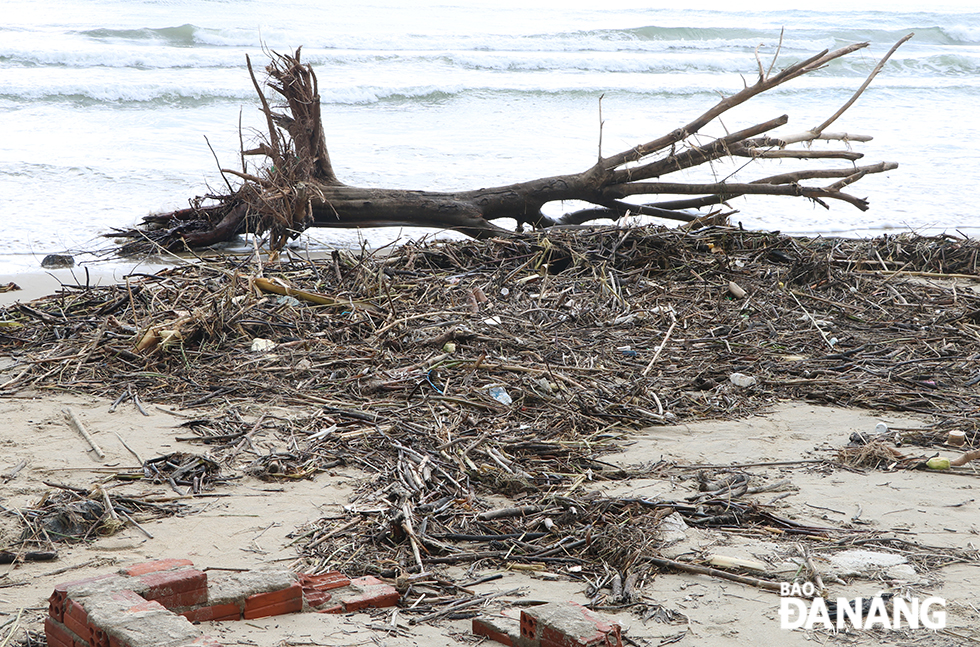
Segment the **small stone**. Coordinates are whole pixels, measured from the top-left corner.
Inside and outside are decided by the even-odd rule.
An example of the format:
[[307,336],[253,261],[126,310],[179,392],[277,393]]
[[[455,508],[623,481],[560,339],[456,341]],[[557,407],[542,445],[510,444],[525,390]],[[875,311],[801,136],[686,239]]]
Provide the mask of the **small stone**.
[[73,267],[75,263],[73,256],[67,255],[49,254],[41,262],[41,266],[48,269],[67,268]]

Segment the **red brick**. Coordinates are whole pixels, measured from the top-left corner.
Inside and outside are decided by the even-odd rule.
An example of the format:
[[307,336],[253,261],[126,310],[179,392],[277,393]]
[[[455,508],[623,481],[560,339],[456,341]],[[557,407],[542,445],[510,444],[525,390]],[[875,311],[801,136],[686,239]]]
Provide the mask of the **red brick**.
[[351,580],[339,572],[334,571],[318,575],[299,574],[298,579],[304,590],[326,591],[350,585]]
[[252,619],[301,611],[303,603],[303,593],[301,585],[297,582],[288,588],[270,592],[257,594],[248,597],[245,602],[243,618]]
[[521,611],[520,635],[523,640],[536,643],[543,647],[622,647],[621,631],[619,625],[611,623],[579,604],[572,602],[549,603]]
[[89,623],[98,628],[94,633],[93,647],[149,647],[190,643],[202,634],[185,618],[177,615],[166,609],[159,602],[143,600],[133,605],[133,599],[127,596],[114,594],[102,596],[97,600],[90,598]]
[[237,604],[221,604],[217,605],[199,607],[181,612],[180,615],[182,615],[192,622],[221,621],[241,620],[242,616],[242,612]]
[[475,635],[485,636],[508,647],[513,647],[514,643],[513,637],[502,627],[492,619],[488,618],[477,617],[472,619],[472,630]]
[[136,577],[152,573],[184,567],[192,567],[193,563],[189,560],[185,559],[162,559],[154,561],[138,564],[128,568],[122,569],[121,573],[131,576]]
[[173,570],[152,572],[139,577],[139,582],[147,588],[141,594],[148,600],[157,600],[167,608],[190,606],[206,603],[207,599],[207,574],[196,569],[184,568]]
[[65,607],[65,611],[63,625],[82,639],[90,643],[92,642],[92,634],[91,629],[88,625],[88,614],[80,604],[73,600],[67,600]]
[[304,590],[303,597],[307,605],[313,608],[317,608],[321,607],[332,599],[333,596],[329,593],[324,591],[310,591],[308,592]]
[[113,575],[103,575],[59,584],[55,586],[53,592],[49,598],[49,615],[60,622],[63,622],[68,589],[70,587],[108,579],[117,576]]
[[334,597],[327,592],[350,585],[350,579],[338,572],[333,571],[319,575],[298,574],[298,578],[303,590],[303,595],[306,602],[311,608],[320,608]]
[[394,606],[401,597],[395,588],[372,576],[365,576],[360,578],[353,579],[347,589],[337,589],[334,594],[337,604],[318,610],[319,613],[340,613],[356,611],[366,608],[378,608]]
[[400,595],[394,587],[372,576],[365,576],[351,580],[351,589],[359,593],[351,597],[343,597],[343,604],[347,612],[355,611],[365,608],[380,608],[393,606],[399,602]]
[[300,612],[303,608],[303,602],[302,597],[275,603],[266,606],[247,609],[243,614],[243,619],[254,619]]
[[89,647],[88,643],[79,637],[62,623],[50,617],[46,617],[44,625],[46,638],[48,643],[51,647]]
[[127,646],[118,644],[118,640],[115,645],[103,627],[94,627],[92,633],[92,647],[127,647]]
[[183,607],[194,606],[207,602],[208,596],[208,590],[205,586],[205,588],[194,590],[155,599],[166,608],[171,610]]

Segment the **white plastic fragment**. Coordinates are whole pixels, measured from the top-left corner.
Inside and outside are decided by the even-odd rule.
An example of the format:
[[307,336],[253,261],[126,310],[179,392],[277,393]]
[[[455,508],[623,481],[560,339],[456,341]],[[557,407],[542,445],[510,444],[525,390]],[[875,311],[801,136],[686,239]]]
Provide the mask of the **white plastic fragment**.
[[262,338],[254,338],[251,347],[251,352],[267,352],[273,350],[277,344],[270,340]]
[[758,382],[755,377],[736,372],[730,375],[729,379],[732,384],[738,387],[745,388],[753,386]]

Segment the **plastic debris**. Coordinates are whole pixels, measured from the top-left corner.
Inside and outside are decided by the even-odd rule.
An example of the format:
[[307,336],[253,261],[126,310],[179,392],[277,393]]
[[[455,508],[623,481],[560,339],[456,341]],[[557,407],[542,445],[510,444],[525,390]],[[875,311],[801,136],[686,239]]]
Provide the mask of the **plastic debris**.
[[251,347],[251,352],[268,352],[275,348],[277,344],[270,340],[262,338],[254,338]]
[[511,397],[503,387],[495,386],[489,389],[490,396],[505,406],[511,405],[513,401]]
[[755,377],[736,372],[731,374],[729,379],[732,384],[738,387],[745,388],[753,386],[758,382]]

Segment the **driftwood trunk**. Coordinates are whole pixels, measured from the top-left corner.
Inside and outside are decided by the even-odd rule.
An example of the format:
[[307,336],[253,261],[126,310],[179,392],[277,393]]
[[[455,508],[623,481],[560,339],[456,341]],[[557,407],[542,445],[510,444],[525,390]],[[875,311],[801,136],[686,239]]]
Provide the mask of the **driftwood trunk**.
[[[242,152],[242,170],[222,169],[230,193],[195,198],[190,208],[147,217],[140,228],[109,235],[133,239],[123,249],[124,253],[162,247],[172,250],[210,245],[247,233],[269,235],[270,248],[278,249],[309,226],[347,228],[387,226],[429,227],[455,230],[476,238],[514,234],[493,222],[507,217],[517,221],[519,229],[581,224],[599,218],[617,219],[631,213],[687,222],[723,217],[729,214],[717,206],[734,197],[752,194],[803,197],[828,207],[828,200],[841,200],[866,211],[868,202],[843,191],[868,173],[879,173],[898,167],[888,161],[860,167],[854,163],[864,155],[849,149],[852,142],[869,141],[870,137],[826,130],[860,95],[896,49],[912,35],[897,42],[843,107],[819,126],[790,137],[772,137],[766,134],[789,121],[786,115],[736,131],[706,144],[694,144],[690,138],[721,114],[759,94],[811,72],[868,45],[859,43],[823,52],[773,73],[775,58],[767,71],[760,60],[757,80],[739,92],[723,99],[695,120],[656,139],[607,157],[600,155],[594,165],[580,173],[550,177],[498,187],[449,193],[356,187],[343,184],[334,173],[324,137],[316,76],[311,67],[300,62],[300,50],[290,55],[272,54],[267,86],[286,100],[285,112],[272,110],[248,60],[248,68],[267,120],[268,139],[254,149]],[[692,184],[660,181],[664,176],[726,157],[817,159],[833,159],[847,162],[837,169],[808,169],[762,177],[747,183]],[[574,199],[592,206],[552,220],[541,211],[545,203]],[[817,140],[847,142],[843,150],[813,150],[810,145]],[[249,172],[246,155],[266,158],[257,171]],[[637,196],[673,196],[671,200],[635,201]],[[228,175],[241,181],[234,189]]]

